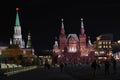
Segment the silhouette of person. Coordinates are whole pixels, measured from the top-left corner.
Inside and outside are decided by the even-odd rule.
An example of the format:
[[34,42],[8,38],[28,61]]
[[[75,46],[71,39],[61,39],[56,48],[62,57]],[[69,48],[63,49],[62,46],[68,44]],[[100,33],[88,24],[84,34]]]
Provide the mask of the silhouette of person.
[[97,70],[100,70],[101,69],[101,65],[99,60],[97,63]]
[[110,69],[109,71],[110,65],[110,63],[108,59],[106,59],[104,65],[105,63],[105,75],[109,75],[110,73]]
[[63,72],[64,67],[64,63],[62,61],[60,64],[60,71]]
[[46,59],[45,62],[45,69],[48,70],[50,69],[50,65],[48,59]]
[[96,60],[94,60],[91,65],[92,70],[93,74],[94,77],[96,73],[97,64]]
[[113,73],[116,74],[116,65],[117,63],[115,59],[113,58],[112,62],[113,64]]

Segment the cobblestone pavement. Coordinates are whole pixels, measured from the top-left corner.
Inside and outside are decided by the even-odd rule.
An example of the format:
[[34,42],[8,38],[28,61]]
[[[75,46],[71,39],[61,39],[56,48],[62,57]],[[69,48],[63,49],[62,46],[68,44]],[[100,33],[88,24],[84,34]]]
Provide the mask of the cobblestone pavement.
[[68,66],[64,68],[63,72],[60,71],[59,67],[55,68],[53,67],[48,70],[47,70],[44,68],[38,68],[34,70],[23,72],[15,74],[11,76],[6,77],[6,80],[120,80],[120,63],[117,63],[117,73],[115,74],[113,74],[112,65],[110,67],[110,73],[109,75],[105,75],[104,68],[104,64],[101,64],[101,65],[100,69],[98,69],[95,75],[96,76],[93,76],[91,66],[90,64],[85,64],[74,66],[76,65],[71,66],[73,65],[66,65]]

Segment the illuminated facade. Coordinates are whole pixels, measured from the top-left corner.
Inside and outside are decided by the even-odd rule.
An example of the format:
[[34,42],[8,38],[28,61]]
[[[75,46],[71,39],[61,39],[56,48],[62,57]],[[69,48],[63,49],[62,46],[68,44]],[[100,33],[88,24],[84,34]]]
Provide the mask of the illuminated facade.
[[23,39],[22,38],[21,29],[19,17],[18,10],[19,12],[19,8],[16,8],[16,17],[14,29],[13,42],[11,38],[10,40],[10,44],[18,45],[20,48],[25,48],[25,43]]
[[25,42],[22,38],[21,29],[20,23],[19,14],[18,15],[19,8],[16,8],[16,16],[14,30],[13,39],[14,40],[10,39],[10,45],[16,45],[20,48],[24,48],[22,49],[27,48],[31,48],[31,37],[29,32],[28,34],[28,39],[26,44],[26,48],[25,46]]
[[94,55],[94,51],[93,46],[91,43],[90,38],[88,38],[88,45],[86,41],[87,38],[85,32],[83,21],[82,17],[81,20],[81,32],[78,38],[77,34],[68,34],[68,37],[65,33],[64,25],[63,20],[62,18],[62,24],[60,32],[59,41],[56,40],[54,45],[53,48],[53,57],[58,59],[57,60],[59,63],[61,60],[67,63],[73,63],[84,62],[88,62],[92,60]]
[[[21,48],[22,49],[24,54],[29,54],[34,55],[34,49],[32,47],[31,38],[30,33],[29,31],[28,36],[27,43],[25,43],[26,42],[22,39],[21,28],[20,24],[19,13],[18,15],[19,8],[16,8],[16,16],[14,30],[13,39],[14,40],[10,39],[10,47],[14,48],[17,47]],[[26,44],[26,46],[24,45]]]
[[8,49],[8,45],[4,44],[5,43],[0,43],[0,54],[1,56],[3,52],[7,47]]
[[118,40],[118,41],[113,43],[112,46],[113,57],[117,60],[120,60],[120,40]]
[[111,47],[112,43],[113,35],[111,34],[103,34],[101,35],[97,37],[96,36],[96,41],[94,43],[95,54],[98,59],[100,60],[104,60],[111,57],[112,55],[112,45]]

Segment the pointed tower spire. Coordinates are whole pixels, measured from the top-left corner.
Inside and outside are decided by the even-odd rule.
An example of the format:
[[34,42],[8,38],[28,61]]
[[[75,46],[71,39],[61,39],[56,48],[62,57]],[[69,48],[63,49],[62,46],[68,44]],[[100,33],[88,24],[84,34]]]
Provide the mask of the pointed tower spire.
[[19,15],[18,12],[19,8],[16,8],[16,16],[14,29],[13,42],[13,44],[15,44],[19,46],[21,48],[23,48],[22,41],[21,26],[20,25]]
[[[55,37],[55,41],[53,47],[53,53],[57,53],[58,53],[59,49],[57,38],[58,37]],[[53,54],[53,55],[54,55],[55,54]]]
[[54,46],[58,47],[58,44],[57,37],[55,37],[55,42]]
[[16,8],[16,15],[15,26],[20,26],[20,24],[18,12],[19,8]]
[[63,23],[64,19],[63,18],[61,19],[62,23],[62,28],[64,28],[64,24]]
[[63,18],[61,19],[62,23],[61,30],[61,34],[65,35],[63,34],[65,34],[64,25],[63,20],[64,22]]
[[81,56],[87,55],[86,54],[83,48],[87,47],[86,46],[86,36],[84,28],[83,19],[82,17],[81,20],[81,32],[79,38],[80,43],[79,41],[80,45],[79,43],[80,46]]
[[81,28],[84,28],[83,19],[82,17],[81,20]]
[[59,45],[61,50],[64,50],[66,46],[66,36],[64,27],[63,20],[64,19],[61,19],[62,25],[61,24],[61,29],[60,33],[61,33],[59,37]]
[[12,39],[10,37],[10,45],[12,45]]
[[28,34],[28,40],[26,46],[26,48],[31,48],[31,40],[30,31]]
[[90,36],[88,36],[88,45],[92,45],[90,38]]
[[83,21],[83,18],[81,18],[81,34],[83,35],[85,33]]

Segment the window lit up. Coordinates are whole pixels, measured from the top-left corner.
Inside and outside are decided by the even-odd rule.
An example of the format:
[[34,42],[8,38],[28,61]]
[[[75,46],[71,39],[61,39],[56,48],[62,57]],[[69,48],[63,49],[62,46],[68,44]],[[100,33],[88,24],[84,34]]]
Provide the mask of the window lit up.
[[120,43],[120,40],[116,41],[119,43]]
[[100,54],[104,54],[104,51],[100,51]]
[[64,52],[63,48],[62,51],[63,52]]
[[68,49],[70,50],[68,51],[73,53],[77,51],[76,47],[71,47]]
[[111,46],[108,47],[111,48]]
[[98,54],[98,51],[95,51],[95,54]]
[[98,51],[95,51],[95,55],[99,55]]
[[111,42],[108,43],[111,44]]
[[97,37],[97,41],[98,40],[102,39],[99,37],[101,36]]
[[58,55],[58,58],[62,57],[60,56],[62,55]]
[[99,43],[100,44],[102,44],[101,40]]
[[100,48],[102,48],[102,46],[97,47]]
[[105,46],[102,47],[105,48]]
[[24,49],[23,54],[26,54],[26,51]]
[[1,51],[0,50],[0,55],[2,55]]
[[108,44],[108,42],[105,43]]
[[105,44],[105,42],[102,43]]
[[108,48],[108,46],[105,47]]

